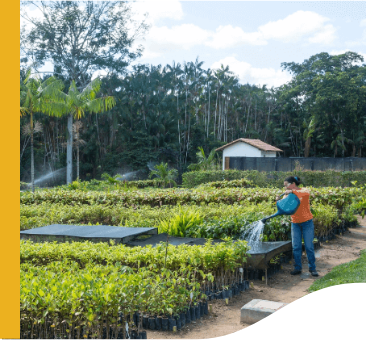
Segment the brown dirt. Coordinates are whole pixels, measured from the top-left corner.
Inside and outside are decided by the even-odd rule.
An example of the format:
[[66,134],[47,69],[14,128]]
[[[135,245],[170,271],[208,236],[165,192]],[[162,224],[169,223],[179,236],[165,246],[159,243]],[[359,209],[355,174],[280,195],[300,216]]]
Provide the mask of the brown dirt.
[[[315,279],[307,273],[307,259],[304,253],[302,257],[303,267],[303,274],[300,276],[291,276],[290,272],[293,268],[292,264],[283,264],[282,270],[268,280],[268,287],[261,281],[254,281],[252,288],[248,291],[242,293],[229,301],[229,305],[226,306],[224,300],[217,300],[212,302],[212,313],[202,318],[195,323],[191,323],[176,333],[171,332],[151,331],[147,331],[147,335],[148,339],[204,339],[217,337],[227,335],[240,330],[249,326],[248,324],[240,323],[240,310],[242,306],[254,299],[259,299],[289,303],[298,299],[308,294],[307,290],[311,285]],[[358,258],[360,250],[366,248],[366,218],[358,217],[359,226],[351,229],[342,236],[338,236],[333,240],[322,244],[319,250],[316,251],[316,262],[319,278],[327,274],[334,266],[354,260]]]

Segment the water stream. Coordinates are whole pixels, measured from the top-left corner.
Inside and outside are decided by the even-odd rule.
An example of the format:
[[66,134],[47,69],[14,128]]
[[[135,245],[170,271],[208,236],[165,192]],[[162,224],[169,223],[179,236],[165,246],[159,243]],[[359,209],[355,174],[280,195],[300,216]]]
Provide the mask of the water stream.
[[54,180],[61,175],[63,175],[66,170],[66,167],[59,169],[58,170],[47,173],[47,174],[40,177],[36,180],[34,182],[35,185],[37,185],[47,180]]
[[250,246],[253,251],[259,250],[261,246],[262,240],[261,242],[260,237],[263,233],[264,228],[265,224],[260,220],[259,221],[253,222],[244,232],[241,236],[240,239],[249,241],[248,242],[249,247]]
[[139,171],[132,171],[134,172],[129,172],[124,174],[117,178],[119,180],[124,181],[124,180],[128,181],[133,180],[136,175]]

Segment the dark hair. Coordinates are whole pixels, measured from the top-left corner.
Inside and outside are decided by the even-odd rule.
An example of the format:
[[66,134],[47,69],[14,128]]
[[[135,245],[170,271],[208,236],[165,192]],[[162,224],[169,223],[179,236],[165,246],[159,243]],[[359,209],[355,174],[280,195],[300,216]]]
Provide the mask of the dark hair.
[[284,180],[287,181],[289,183],[294,183],[298,186],[301,182],[300,178],[297,176],[292,176],[288,177]]

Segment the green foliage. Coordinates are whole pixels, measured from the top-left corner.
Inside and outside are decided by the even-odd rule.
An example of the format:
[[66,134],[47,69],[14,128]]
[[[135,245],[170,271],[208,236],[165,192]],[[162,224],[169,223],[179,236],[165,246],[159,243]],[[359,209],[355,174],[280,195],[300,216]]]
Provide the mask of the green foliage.
[[120,175],[118,174],[112,177],[113,176],[111,176],[107,173],[103,173],[101,176],[101,178],[108,182],[110,184],[111,184],[115,185],[120,183],[121,182],[117,179],[120,178]]
[[366,283],[366,249],[361,250],[359,258],[353,261],[346,263],[340,265],[335,267],[328,273],[323,277],[315,281],[308,290],[312,292],[325,288],[336,285],[351,283]]
[[[47,337],[44,332],[42,337],[42,325],[51,320],[57,338],[62,338],[82,329],[85,337],[103,338],[103,322],[113,325],[116,339],[118,331],[125,328],[128,321],[127,316],[136,312],[143,312],[152,315],[176,315],[182,312],[192,303],[196,304],[202,297],[199,290],[201,284],[196,280],[197,273],[188,267],[173,272],[163,268],[159,271],[142,268],[133,270],[120,264],[103,266],[89,263],[84,269],[79,269],[77,263],[65,260],[58,262],[52,262],[43,267],[35,266],[29,263],[21,264],[20,281],[20,305],[22,338]],[[129,327],[135,328],[131,319]],[[210,278],[210,276],[203,273],[202,276]]]
[[254,170],[248,170],[244,171],[238,170],[227,170],[223,171],[197,171],[187,172],[182,175],[183,187],[192,188],[204,183],[237,180],[245,178],[250,181],[256,186],[264,188],[269,187],[283,188],[284,179],[290,176],[299,176],[305,186],[322,187],[339,187],[352,186],[352,182],[355,181],[357,186],[363,185],[366,181],[366,171],[347,171],[343,172],[330,170],[326,171],[306,171],[296,170],[292,172],[283,172],[279,171],[269,172],[261,172]]
[[[160,232],[167,232],[172,235],[178,235],[180,230],[180,234],[193,237],[222,238],[229,237],[238,238],[251,223],[275,212],[274,198],[280,191],[263,191],[252,189],[246,189],[247,193],[243,192],[241,199],[232,204],[220,203],[210,203],[190,201],[191,204],[179,206],[175,205],[159,205],[155,206],[134,204],[129,208],[120,203],[112,204],[106,200],[106,196],[102,196],[97,205],[94,201],[83,205],[75,199],[68,204],[43,202],[39,204],[21,204],[20,213],[20,222],[21,230],[33,228],[51,224],[84,224],[121,225],[129,227],[155,227],[160,228]],[[314,216],[315,234],[321,236],[328,234],[331,229],[344,223],[351,224],[356,222],[355,212],[349,202],[356,201],[365,197],[365,191],[361,188],[350,188],[342,189],[329,188],[321,190],[311,190],[311,210]],[[290,239],[290,219],[287,215],[268,220],[264,230],[264,235],[269,241]],[[162,200],[162,195],[158,193],[154,198]],[[195,227],[187,227],[195,223]],[[214,191],[218,196],[218,190]],[[93,196],[89,194],[89,200]],[[161,228],[165,226],[165,231]]]
[[163,220],[158,227],[158,233],[167,233],[173,236],[184,237],[190,234],[190,231],[196,229],[196,227],[202,224],[203,219],[200,213],[194,211],[190,211],[188,208],[184,209],[179,205],[179,212],[171,218],[167,220]]
[[[202,146],[207,155],[209,151],[237,138],[258,138],[283,150],[284,157],[301,156],[308,152],[310,157],[333,157],[336,150],[336,157],[365,157],[366,144],[365,133],[365,65],[354,64],[362,57],[350,52],[337,56],[322,53],[312,56],[301,64],[289,63],[285,66],[294,76],[290,83],[275,90],[248,84],[238,85],[224,64],[223,70],[202,72],[202,62],[187,62],[185,66],[178,64],[157,66],[137,65],[123,78],[115,75],[102,78],[100,94],[108,94],[116,98],[116,106],[105,115],[91,116],[87,115],[81,119],[84,127],[80,137],[88,143],[80,150],[82,162],[80,179],[98,178],[102,172],[113,173],[127,163],[134,170],[145,170],[148,161],[165,162],[178,169],[180,176],[193,163],[198,164],[197,155],[198,147]],[[48,151],[52,153],[49,158],[59,162],[63,161],[65,150],[45,137],[45,144],[35,143],[35,153],[39,153],[38,168]],[[65,118],[42,117],[42,124],[58,142],[65,141],[67,126]],[[21,179],[30,183],[28,171],[31,154],[27,149],[21,161]],[[225,105],[228,126],[224,127],[214,119],[220,105]],[[77,85],[83,88],[76,77],[68,77],[63,65],[59,64],[57,73],[64,73],[68,79],[76,79]],[[79,58],[86,52],[81,50],[79,54],[74,54],[74,61],[85,62]],[[56,53],[57,58],[70,58],[69,54]],[[42,50],[52,47],[41,39]],[[78,73],[78,77],[88,80],[91,76]],[[28,123],[28,117],[21,117],[21,124]],[[108,18],[115,22],[122,20],[123,16],[116,18]],[[118,65],[114,63],[106,68],[113,70]],[[335,140],[338,149],[331,149],[331,145]],[[56,39],[54,35],[46,33],[50,40]],[[105,34],[110,35],[108,27],[104,26]],[[326,186],[337,185],[331,180]],[[88,58],[100,58],[89,53]],[[65,7],[54,15],[64,13]],[[99,62],[110,63],[112,59],[108,59]],[[40,25],[36,31],[43,29],[45,25]],[[309,181],[307,185],[320,186]],[[47,55],[42,53],[39,58],[43,59]],[[26,142],[25,136],[21,136],[21,141]],[[24,40],[28,44],[33,40]],[[102,45],[108,42],[98,41]],[[224,180],[218,177],[215,181]]]
[[188,170],[197,171],[203,170],[204,171],[209,170],[214,167],[215,161],[214,156],[215,158],[215,149],[212,149],[208,157],[205,156],[205,153],[203,148],[202,147],[198,147],[198,151],[199,150],[196,154],[197,160],[198,163],[195,164],[193,163],[188,166]]
[[38,266],[44,266],[56,261],[61,261],[68,260],[77,263],[79,268],[86,268],[88,264],[101,265],[114,265],[119,264],[136,269],[144,267],[152,269],[160,270],[164,268],[174,271],[178,271],[189,266],[199,273],[200,270],[206,273],[219,271],[222,267],[225,270],[233,270],[242,266],[246,260],[248,248],[246,241],[227,242],[215,243],[213,244],[209,241],[203,246],[190,245],[168,246],[163,242],[155,247],[150,246],[142,247],[128,247],[122,244],[111,246],[107,243],[77,242],[67,243],[36,243],[21,240],[20,263],[31,263]]
[[[273,188],[268,189],[264,188],[224,188],[218,189],[217,188],[198,188],[194,190],[174,189],[163,189],[125,191],[119,189],[107,192],[87,192],[75,190],[74,191],[57,189],[50,189],[39,191],[33,194],[28,192],[20,192],[20,204],[40,204],[43,202],[68,204],[69,205],[83,204],[91,205],[95,204],[110,205],[115,205],[120,204],[126,207],[148,205],[152,207],[167,205],[201,204],[220,203],[228,204],[241,203],[249,203],[274,202],[275,197],[281,193],[281,190]],[[353,202],[353,200],[359,200],[359,197],[365,195],[365,188],[361,187],[343,188],[338,187],[326,188],[314,188],[310,187],[311,192],[310,197],[310,202],[327,204],[335,206],[339,210]]]
[[78,180],[74,181],[73,182],[68,184],[67,187],[68,189],[73,190],[80,190],[81,188],[81,182]]
[[171,188],[171,185],[175,186],[177,185],[175,181],[178,175],[178,171],[175,169],[168,170],[168,164],[163,162],[160,164],[155,166],[154,169],[156,170],[152,170],[149,175],[150,178],[154,176],[156,176],[157,177],[152,180],[155,181],[164,187],[170,186]]
[[254,187],[254,186],[253,182],[245,178],[244,178],[236,180],[229,181],[225,181],[211,182],[201,185],[204,187],[223,188],[233,188],[240,187],[247,188]]
[[[364,195],[359,195],[354,198],[352,203],[350,207],[350,209],[354,214],[358,214],[362,216],[363,219],[366,214],[366,196]],[[357,181],[353,181],[355,182],[351,182],[353,186],[356,186],[357,185]],[[364,191],[366,191],[366,184],[364,184],[363,189],[364,187]]]

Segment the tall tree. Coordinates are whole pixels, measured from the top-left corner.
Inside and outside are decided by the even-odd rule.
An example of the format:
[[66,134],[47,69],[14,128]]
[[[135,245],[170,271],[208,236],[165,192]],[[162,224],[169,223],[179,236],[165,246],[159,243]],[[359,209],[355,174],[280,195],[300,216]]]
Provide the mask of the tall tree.
[[[29,130],[31,150],[31,184],[32,192],[34,192],[34,157],[33,142],[34,126],[33,117],[35,112],[47,112],[50,108],[50,97],[54,100],[58,98],[58,93],[62,90],[63,86],[62,82],[59,81],[52,77],[42,82],[39,78],[30,78],[31,70],[29,69],[27,76],[24,82],[24,86],[21,86],[20,98],[22,103],[20,111],[21,115],[29,115],[30,117]],[[39,128],[35,129],[38,133]]]
[[[71,84],[67,94],[60,91],[58,93],[59,101],[53,101],[50,97],[50,103],[45,109],[46,113],[51,116],[56,116],[60,117],[64,115],[68,115],[68,131],[73,131],[73,118],[79,119],[83,117],[86,112],[92,113],[96,113],[96,114],[108,111],[116,104],[115,99],[111,96],[103,96],[97,99],[96,96],[100,90],[101,82],[100,78],[96,78],[86,86],[82,92],[79,91],[74,80]],[[72,155],[73,133],[69,133],[67,140],[67,183],[72,183]]]
[[[117,1],[23,1],[21,8],[21,16],[32,25],[29,30],[24,29],[21,41],[22,48],[27,57],[41,65],[47,61],[53,61],[55,72],[63,74],[66,79],[75,81],[78,87],[85,87],[89,82],[94,72],[100,70],[121,74],[125,72],[126,68],[131,62],[141,55],[142,47],[132,48],[134,41],[145,33],[148,27],[144,22],[138,23],[132,20],[130,6],[125,2]],[[41,15],[37,17],[30,17],[29,5],[36,7]]]
[[[21,8],[21,16],[33,26],[30,30],[23,29],[21,40],[22,50],[28,58],[39,65],[43,64],[47,61],[52,61],[55,73],[63,75],[64,79],[74,83],[73,87],[78,90],[85,88],[90,83],[93,73],[99,70],[103,70],[107,72],[120,74],[124,73],[129,63],[141,55],[142,47],[132,48],[134,41],[145,33],[148,27],[144,22],[138,23],[132,20],[130,7],[126,2],[114,1],[43,1],[39,2],[31,1],[24,1]],[[69,113],[68,120],[67,176],[69,183],[71,179],[72,167],[71,169],[73,130],[72,126],[73,120],[72,113]],[[39,9],[41,14],[40,18],[30,16],[29,6],[34,6]]]

